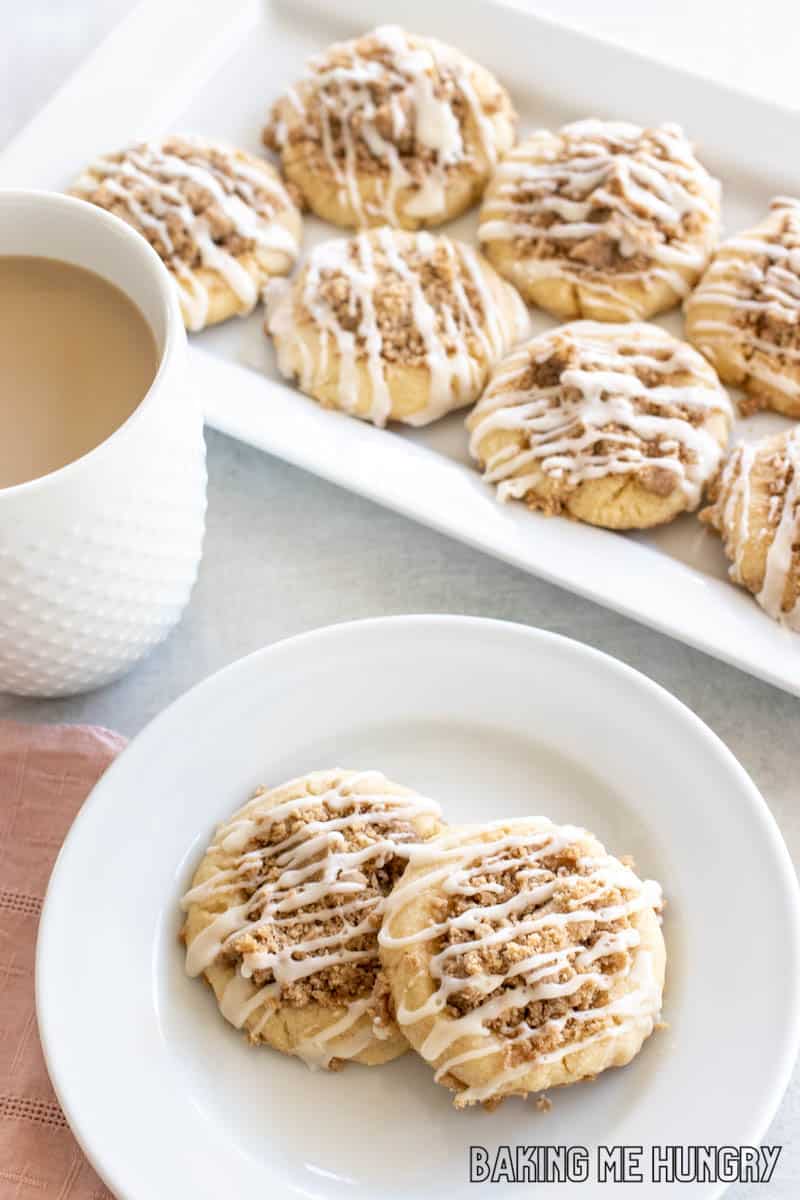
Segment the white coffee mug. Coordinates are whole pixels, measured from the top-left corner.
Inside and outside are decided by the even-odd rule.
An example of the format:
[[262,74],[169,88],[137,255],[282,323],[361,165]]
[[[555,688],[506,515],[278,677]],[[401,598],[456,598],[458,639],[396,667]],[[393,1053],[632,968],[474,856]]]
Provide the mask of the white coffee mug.
[[116,217],[81,200],[54,193],[0,189],[0,254],[46,256],[88,268],[116,285],[136,303],[154,331],[160,362],[154,382],[134,412],[107,440],[81,458],[48,475],[0,491],[0,690],[23,695],[61,696],[91,689],[119,677],[167,634],[180,617],[190,595],[201,556],[206,500],[205,452],[199,403],[186,387],[186,338],[175,288],[167,270],[146,240]]

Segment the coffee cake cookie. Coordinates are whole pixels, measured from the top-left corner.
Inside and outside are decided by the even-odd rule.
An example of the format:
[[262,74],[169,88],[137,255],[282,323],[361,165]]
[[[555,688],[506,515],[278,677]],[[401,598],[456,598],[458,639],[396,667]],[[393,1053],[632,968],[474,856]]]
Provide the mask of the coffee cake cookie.
[[439,805],[389,781],[378,772],[336,770],[315,772],[271,790],[260,789],[248,803],[218,829],[184,899],[186,967],[190,976],[204,974],[214,991],[223,1015],[238,1028],[245,1028],[252,1043],[265,1043],[304,1060],[309,1066],[335,1069],[348,1060],[374,1065],[401,1055],[408,1047],[394,1020],[378,958],[377,934],[388,893],[405,866],[412,846],[440,830]]
[[660,1013],[666,954],[658,916],[662,895],[657,883],[643,882],[585,830],[533,817],[448,829],[424,847],[424,857],[411,863],[389,897],[379,938],[382,959],[392,990],[398,1023],[413,1047],[434,1067],[436,1080],[454,1091],[456,1108],[481,1102],[491,1107],[507,1096],[534,1093],[589,1078],[610,1067],[627,1065],[653,1030]]
[[720,187],[698,161],[680,128],[671,123],[646,129],[628,123],[585,120],[565,126],[557,133],[541,130],[532,134],[503,159],[486,191],[480,217],[479,239],[487,255],[500,272],[515,284],[527,300],[564,319],[583,317],[608,321],[644,319],[666,309],[685,296],[706,265],[717,238]]
[[467,419],[471,454],[479,463],[487,482],[496,485],[500,500],[518,499],[547,514],[564,513],[588,523],[612,529],[635,529],[659,525],[699,506],[704,485],[716,474],[732,421],[732,407],[712,368],[699,353],[654,324],[577,322],[542,333],[515,351],[498,366],[485,393]]
[[464,211],[479,199],[496,160],[513,145],[516,117],[507,93],[486,70],[457,51],[433,39],[414,36],[395,26],[383,26],[355,40],[337,44],[310,61],[304,78],[274,105],[264,136],[265,144],[280,153],[284,174],[299,189],[313,213],[340,226],[360,227],[385,223],[411,229],[440,224]]
[[272,165],[242,151],[192,136],[170,136],[160,140],[140,144],[92,161],[71,189],[71,193],[111,211],[136,228],[156,250],[177,282],[181,307],[187,329],[196,331],[237,314],[245,315],[253,309],[268,278],[287,274],[297,258],[301,227],[300,213]]
[[769,616],[796,631],[800,631],[800,428],[794,428],[754,443],[739,445],[729,457],[714,490],[713,502],[699,516],[721,535],[726,555],[731,563],[729,571],[731,579],[749,590]]
[[528,330],[528,314],[520,297],[472,247],[440,235],[396,231],[386,227],[315,246],[292,285],[273,285],[267,297],[267,330],[274,338],[281,373],[298,381],[302,390],[326,407],[339,409],[383,427],[390,419],[423,426],[450,411],[474,403],[484,386],[491,366]]
[[768,408],[800,419],[800,201],[785,197],[773,199],[768,216],[760,225],[723,242],[695,291],[685,300],[686,336],[709,358],[724,381],[744,388],[749,397],[744,409]]

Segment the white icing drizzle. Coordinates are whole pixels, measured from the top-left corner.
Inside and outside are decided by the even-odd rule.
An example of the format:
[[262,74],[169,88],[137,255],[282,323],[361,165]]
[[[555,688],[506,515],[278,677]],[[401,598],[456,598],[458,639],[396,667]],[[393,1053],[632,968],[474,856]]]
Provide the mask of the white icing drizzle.
[[[139,144],[116,156],[96,158],[74,185],[73,192],[90,200],[102,185],[115,204],[122,205],[131,223],[158,241],[156,248],[177,279],[182,309],[189,330],[200,330],[206,322],[209,303],[209,291],[181,255],[176,236],[182,244],[187,237],[205,267],[219,274],[239,298],[244,313],[251,311],[258,299],[258,285],[236,256],[224,248],[204,212],[195,212],[184,189],[193,185],[209,195],[235,235],[252,243],[257,250],[281,252],[290,266],[299,253],[297,241],[275,215],[293,205],[281,181],[267,164],[257,165],[234,152],[196,137],[184,136]],[[211,156],[222,156],[222,168]]]
[[[368,419],[383,427],[391,417],[392,399],[388,375],[393,362],[387,356],[375,306],[376,293],[390,271],[408,291],[412,324],[424,343],[424,361],[429,377],[427,405],[402,419],[410,425],[424,425],[472,399],[481,388],[487,371],[528,328],[528,313],[516,290],[498,280],[508,304],[500,305],[490,291],[485,272],[490,269],[471,247],[439,235],[402,233],[383,227],[347,240],[338,239],[316,246],[309,255],[294,289],[272,289],[267,297],[267,328],[275,339],[279,368],[287,378],[295,374],[294,350],[300,349],[302,359],[299,380],[302,390],[311,394],[328,378],[332,349],[338,354],[338,406],[354,413],[359,396],[359,363],[366,369],[372,396]],[[427,294],[418,267],[442,250],[454,267],[451,294],[446,302],[434,303]],[[344,328],[333,306],[324,298],[320,287],[331,274],[346,281],[349,310],[361,313],[356,329]],[[300,305],[312,316],[322,344],[317,358],[309,352],[297,327]],[[470,301],[464,281],[470,281],[480,299],[480,313]],[[469,348],[467,334],[480,344],[479,354]],[[375,263],[378,252],[386,263]]]
[[[734,352],[738,342],[761,355],[742,357],[742,366],[751,378],[792,397],[800,397],[800,379],[781,369],[781,358],[797,367],[800,363],[800,201],[787,197],[777,197],[772,201],[770,214],[762,226],[725,240],[696,289],[685,301],[686,315],[691,324],[692,341],[713,358],[715,343],[723,342],[726,355]],[[788,345],[780,344],[754,323],[761,317],[767,317],[784,331],[788,328],[793,335]],[[720,315],[704,315],[708,306],[742,318],[733,326]]]
[[[265,1009],[251,1031],[256,1038],[278,1005],[282,989],[328,968],[351,962],[378,964],[376,931],[386,900],[370,885],[365,871],[379,868],[395,857],[409,858],[417,835],[412,825],[422,817],[439,817],[439,805],[413,792],[385,792],[386,780],[378,771],[331,773],[325,789],[264,808],[264,796],[256,798],[218,828],[210,849],[222,853],[225,863],[209,879],[191,888],[182,899],[183,910],[214,901],[231,902],[187,945],[186,972],[195,977],[220,959],[245,935],[270,926],[282,930],[304,921],[319,931],[298,937],[277,949],[257,942],[237,954],[236,972],[226,987],[220,1005],[223,1015],[239,1029],[257,1009]],[[388,1036],[379,1022],[359,1020],[371,1009],[369,995],[344,1004],[342,1017],[304,1039],[293,1051],[311,1066],[329,1066],[331,1057],[348,1058],[358,1054],[373,1038]],[[323,808],[326,815],[310,819],[292,834],[265,845],[276,826],[308,810]],[[348,839],[348,835],[366,830],[379,834],[361,846]],[[256,982],[253,977],[266,971],[267,982]]]
[[[448,168],[468,163],[482,172],[491,167],[507,146],[504,138],[499,145],[499,128],[486,114],[470,77],[475,67],[457,51],[433,39],[412,37],[396,26],[386,25],[355,41],[335,44],[323,55],[311,59],[303,80],[287,97],[297,119],[319,118],[323,154],[331,174],[362,225],[371,217],[398,224],[397,198],[402,189],[415,185],[414,194],[403,202],[403,209],[413,217],[434,218],[445,211]],[[382,166],[384,174],[378,203],[363,198],[357,164],[359,139]],[[482,161],[478,158],[450,97],[459,97],[470,117]],[[397,145],[406,144],[410,135],[418,151],[413,175]],[[384,101],[376,101],[375,85],[388,89],[391,129],[382,121]],[[286,122],[279,120],[273,130],[275,143],[281,147],[289,133]],[[338,130],[344,152],[344,161],[337,156],[332,122]],[[440,95],[437,85],[443,77],[449,81],[452,95]],[[368,43],[376,43],[383,54],[380,60],[368,52]]]
[[[675,409],[703,418],[717,411],[732,420],[732,405],[712,370],[697,352],[656,326],[643,323],[617,325],[581,320],[541,335],[514,351],[496,370],[488,388],[469,418],[471,455],[483,460],[483,441],[498,430],[520,433],[523,444],[496,450],[485,462],[485,478],[498,486],[499,499],[521,498],[537,484],[540,472],[573,488],[585,481],[611,475],[636,474],[649,467],[671,471],[691,506],[699,502],[703,485],[714,473],[723,453],[718,441],[708,430],[675,413]],[[559,367],[559,380],[548,386],[529,386],[525,378],[530,366],[569,354],[568,365]],[[692,374],[692,383],[642,382],[639,371],[658,378],[680,372]]]
[[746,443],[738,446],[730,456],[721,475],[715,521],[724,537],[726,551],[732,559],[729,574],[734,581],[745,586],[744,564],[756,533],[751,531],[753,496],[753,472],[765,455],[774,459],[783,486],[769,498],[768,526],[762,528],[760,536],[771,539],[766,557],[763,581],[755,599],[769,616],[792,630],[800,631],[800,594],[788,610],[783,609],[786,590],[794,569],[800,544],[800,428],[794,427],[780,447]]
[[726,546],[732,555],[729,577],[739,584],[744,584],[743,569],[744,552],[749,536],[749,523],[751,512],[751,473],[756,455],[755,445],[746,443],[738,446],[727,459],[720,478],[720,495],[725,498],[721,510],[722,529],[726,535]]
[[[499,1053],[513,1043],[535,1043],[537,1036],[566,1034],[560,1045],[514,1066],[501,1066],[484,1085],[467,1087],[459,1095],[458,1105],[481,1102],[514,1089],[514,1083],[538,1065],[557,1062],[597,1041],[623,1037],[635,1026],[646,1037],[652,1030],[661,1008],[661,991],[649,952],[639,949],[642,938],[628,919],[645,908],[659,909],[663,899],[658,883],[642,880],[611,855],[581,855],[574,872],[555,874],[541,862],[586,839],[585,829],[542,822],[540,831],[532,831],[528,817],[445,832],[416,852],[416,870],[401,879],[389,897],[379,938],[382,947],[395,951],[435,941],[455,928],[464,939],[454,943],[443,941],[426,965],[435,986],[429,998],[414,1010],[400,1004],[396,1017],[402,1029],[443,1013],[453,996],[466,988],[487,998],[463,1014],[436,1021],[419,1049],[427,1061],[438,1063],[436,1077],[439,1082],[464,1063]],[[585,935],[559,948],[532,952],[501,974],[479,973],[464,976],[447,973],[447,966],[465,955],[518,941],[528,934],[552,931],[569,932],[569,926],[590,923],[598,938],[590,948]],[[458,915],[436,921],[410,935],[394,935],[395,920],[424,893],[448,898],[481,896],[504,889],[491,878],[515,870],[518,890],[511,898],[488,905],[477,900]],[[486,1023],[541,1000],[573,997],[588,983],[609,994],[606,1002],[590,1009],[570,1008],[567,1014],[532,1027],[524,1017],[513,1035],[501,1036],[488,1028]],[[589,892],[571,901],[567,912],[550,906],[554,895],[576,885],[591,885]],[[617,953],[624,954],[624,965],[613,973],[595,970],[595,961]],[[579,1025],[600,1018],[604,1029],[582,1036]],[[461,1038],[480,1038],[477,1048],[452,1050]],[[622,929],[597,931],[605,923],[624,921]]]
[[[666,281],[678,296],[686,295],[690,282],[703,268],[717,229],[719,185],[694,158],[691,146],[678,126],[669,123],[646,130],[630,123],[583,120],[563,127],[557,135],[539,131],[513,149],[499,166],[484,202],[478,236],[483,243],[521,239],[520,250],[529,277],[556,278],[569,274],[586,277],[597,288],[593,275],[599,276],[614,303],[635,311],[614,283],[616,277]],[[579,243],[600,237],[613,242],[623,260],[643,255],[649,264],[644,272],[623,266],[593,266],[569,255]],[[701,239],[684,228],[686,214],[698,214],[709,230]],[[557,256],[537,256],[537,245],[555,241],[562,250]]]

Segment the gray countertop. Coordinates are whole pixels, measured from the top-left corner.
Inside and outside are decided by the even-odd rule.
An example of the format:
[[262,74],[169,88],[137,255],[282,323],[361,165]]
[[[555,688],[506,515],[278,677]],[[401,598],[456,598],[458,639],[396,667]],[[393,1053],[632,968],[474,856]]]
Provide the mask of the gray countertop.
[[[0,696],[0,716],[34,720],[91,721],[133,734],[188,687],[234,659],[269,642],[313,627],[360,617],[410,612],[454,612],[505,618],[560,632],[606,651],[652,677],[688,705],[725,741],[760,787],[778,821],[796,864],[800,859],[800,807],[796,802],[799,701],[685,646],[460,545],[219,434],[208,432],[209,510],[205,556],[189,611],[173,636],[125,680],[93,694],[64,701],[29,701]],[[130,0],[85,0],[77,23],[74,10],[53,0],[41,0],[14,13],[14,37],[0,48],[0,71],[9,97],[0,114],[0,145],[28,118],[88,50],[130,8]],[[765,1141],[785,1145],[769,1194],[779,1200],[800,1195],[800,1075],[798,1071]],[[558,14],[649,49],[656,13],[645,34],[637,30],[637,6],[624,0],[610,4],[604,23],[593,19],[587,0],[561,0]],[[732,76],[753,30],[743,24],[726,55],[716,57],[714,75]],[[728,1194],[732,1200],[748,1200],[766,1192],[755,1185],[736,1185]],[[680,46],[675,43],[672,58],[680,60]],[[554,0],[536,7],[556,10]]]

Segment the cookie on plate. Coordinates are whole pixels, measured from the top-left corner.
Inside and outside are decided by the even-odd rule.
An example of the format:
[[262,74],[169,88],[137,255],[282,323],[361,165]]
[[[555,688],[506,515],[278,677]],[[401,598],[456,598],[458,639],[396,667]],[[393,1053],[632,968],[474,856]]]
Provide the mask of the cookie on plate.
[[245,1028],[252,1043],[266,1043],[315,1067],[337,1068],[348,1060],[374,1065],[401,1055],[408,1047],[393,1019],[378,957],[377,935],[387,895],[407,863],[410,847],[440,830],[439,805],[373,771],[335,770],[314,772],[268,791],[261,788],[230,820],[219,827],[183,901],[187,972],[194,976],[204,974],[213,989],[223,1015],[238,1028]]
[[273,285],[268,293],[266,329],[274,339],[281,373],[298,381],[302,390],[326,407],[339,409],[383,427],[390,419],[422,426],[457,408],[474,403],[485,384],[491,366],[528,330],[528,314],[520,297],[475,250],[465,244],[441,235],[400,231],[385,227],[318,245],[310,253],[292,284]]
[[500,164],[485,194],[480,216],[479,238],[486,254],[500,272],[517,286],[526,300],[564,319],[580,317],[609,321],[644,319],[666,309],[685,296],[706,265],[717,238],[720,188],[696,158],[680,127],[670,124],[644,129],[630,123],[584,120],[565,126],[559,132],[537,131],[517,146]]
[[463,212],[480,198],[495,162],[514,142],[516,117],[507,93],[489,72],[456,50],[433,39],[416,36],[393,26],[383,26],[353,41],[336,44],[310,61],[304,78],[274,105],[264,136],[265,144],[280,153],[284,174],[299,189],[313,213],[340,226],[360,227],[386,223],[411,229],[440,224]]
[[731,563],[729,571],[731,579],[749,590],[769,616],[794,630],[800,631],[800,427],[748,444],[739,445],[729,457],[714,489],[713,503],[701,512],[700,517],[721,535],[725,552]]
[[146,237],[176,279],[184,322],[191,332],[252,311],[268,278],[287,274],[297,258],[301,231],[301,215],[272,165],[246,153],[195,136],[172,136],[144,143],[95,159],[77,180],[70,192],[118,215]]
[[638,529],[662,524],[699,505],[704,485],[716,475],[733,417],[730,402],[712,367],[698,352],[655,325],[642,323],[610,324],[585,321],[559,327],[531,339],[499,364],[482,398],[467,418],[472,456],[478,460],[486,481],[496,485],[500,500],[518,499],[547,514],[563,513],[589,523],[612,529]]
[[591,1077],[610,1067],[627,1065],[653,1030],[660,1013],[666,954],[659,919],[661,892],[656,882],[643,882],[583,828],[556,825],[541,816],[449,829],[425,846],[425,859],[409,866],[389,897],[379,940],[399,1024],[412,1046],[434,1067],[436,1080],[454,1091],[457,1108],[481,1102],[491,1107],[509,1095],[526,1095]]
[[686,337],[707,356],[724,381],[744,388],[749,397],[744,409],[767,408],[800,419],[800,200],[780,196],[772,201],[769,213],[762,223],[723,242],[694,292],[685,300]]

